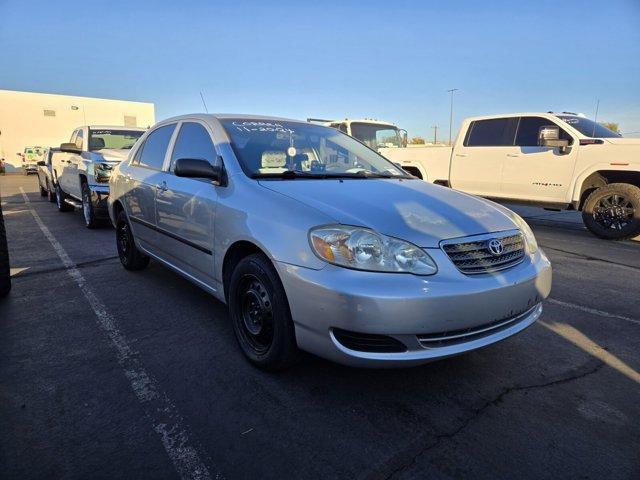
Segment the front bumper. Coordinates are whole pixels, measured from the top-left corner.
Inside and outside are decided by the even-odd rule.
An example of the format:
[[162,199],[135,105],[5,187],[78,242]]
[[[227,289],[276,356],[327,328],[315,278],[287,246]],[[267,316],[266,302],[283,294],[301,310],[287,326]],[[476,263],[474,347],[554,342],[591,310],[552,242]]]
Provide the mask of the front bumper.
[[[552,272],[550,263],[541,250],[518,265],[505,270],[488,274],[468,276],[458,271],[443,251],[434,249],[428,252],[439,266],[438,274],[431,276],[423,276],[356,271],[329,265],[318,271],[276,262],[289,301],[299,348],[340,363],[356,366],[383,367],[415,365],[481,348],[520,332],[536,321],[542,310],[541,302],[548,296],[551,288]],[[347,347],[337,339],[335,328],[351,332],[389,336],[403,343],[407,351],[393,353],[357,350]]]
[[91,199],[96,217],[103,219],[109,218],[108,212],[108,208],[107,204],[109,195],[109,184],[90,184],[89,188],[91,192]]

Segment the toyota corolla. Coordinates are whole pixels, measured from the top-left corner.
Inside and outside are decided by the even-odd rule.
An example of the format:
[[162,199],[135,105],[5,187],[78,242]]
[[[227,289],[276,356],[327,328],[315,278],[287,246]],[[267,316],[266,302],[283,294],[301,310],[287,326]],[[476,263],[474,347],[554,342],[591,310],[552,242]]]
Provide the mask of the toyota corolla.
[[495,203],[416,179],[363,144],[333,128],[280,118],[234,115],[187,115],[166,120],[152,127],[135,145],[127,160],[115,168],[110,181],[109,213],[116,228],[117,251],[125,269],[140,270],[152,259],[164,264],[227,304],[239,346],[251,362],[265,369],[281,369],[293,363],[300,349],[345,364],[360,366],[399,366],[419,364],[488,346],[524,330],[538,319],[551,287],[551,266],[528,225],[515,213]]

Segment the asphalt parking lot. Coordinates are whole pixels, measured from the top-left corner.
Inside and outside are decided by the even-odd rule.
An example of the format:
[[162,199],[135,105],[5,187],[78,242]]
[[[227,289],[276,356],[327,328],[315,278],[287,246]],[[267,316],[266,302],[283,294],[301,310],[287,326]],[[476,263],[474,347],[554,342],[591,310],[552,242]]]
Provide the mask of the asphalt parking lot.
[[0,176],[0,185],[13,273],[13,291],[0,305],[0,478],[347,478],[372,479],[448,478],[640,478],[640,242],[606,242],[590,235],[574,217],[531,208],[523,211],[554,266],[554,286],[540,321],[521,334],[484,350],[416,368],[399,370],[366,370],[347,368],[310,356],[285,373],[268,375],[248,365],[236,344],[225,306],[156,262],[142,272],[126,272],[117,260],[113,229],[86,230],[80,213],[60,213],[37,192],[37,176]]

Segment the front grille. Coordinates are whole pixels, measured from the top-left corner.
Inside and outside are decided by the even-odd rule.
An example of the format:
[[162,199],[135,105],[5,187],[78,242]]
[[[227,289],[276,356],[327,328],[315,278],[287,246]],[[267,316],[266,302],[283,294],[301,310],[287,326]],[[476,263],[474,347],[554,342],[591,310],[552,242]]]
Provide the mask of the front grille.
[[[442,243],[442,248],[454,264],[462,273],[472,275],[492,272],[508,268],[518,264],[525,258],[525,246],[523,237],[521,233],[505,232],[492,235],[483,235],[481,239],[476,240],[471,237],[464,239],[449,240]],[[502,246],[502,251],[497,253],[489,248],[492,240],[499,240]]]
[[522,312],[522,311],[515,315],[489,322],[479,326],[469,328],[431,334],[425,334],[417,335],[417,339],[422,346],[426,348],[434,348],[450,346],[482,338],[499,332],[513,326],[526,319],[539,305]]
[[333,334],[337,341],[347,348],[352,350],[364,352],[389,353],[394,353],[405,352],[407,349],[405,345],[394,338],[385,335],[360,333],[334,328]]

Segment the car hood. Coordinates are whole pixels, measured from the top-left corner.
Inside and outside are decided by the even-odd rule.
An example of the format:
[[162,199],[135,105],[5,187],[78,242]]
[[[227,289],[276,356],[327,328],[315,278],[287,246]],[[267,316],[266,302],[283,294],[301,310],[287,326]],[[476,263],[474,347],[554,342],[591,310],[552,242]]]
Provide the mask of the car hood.
[[103,160],[109,162],[120,162],[126,159],[131,149],[102,149],[100,150],[91,152],[94,157],[99,161]]
[[336,223],[368,227],[380,233],[405,240],[424,248],[438,248],[440,240],[518,228],[511,219],[509,210],[494,206],[491,202],[447,188],[416,180],[356,179],[334,180],[318,180],[297,179],[293,180],[263,180],[259,182],[263,187],[290,197],[323,212],[334,219]]
[[609,143],[615,145],[625,145],[623,146],[632,145],[640,145],[640,138],[618,138],[612,137],[614,138],[608,138],[602,139],[607,143]]

